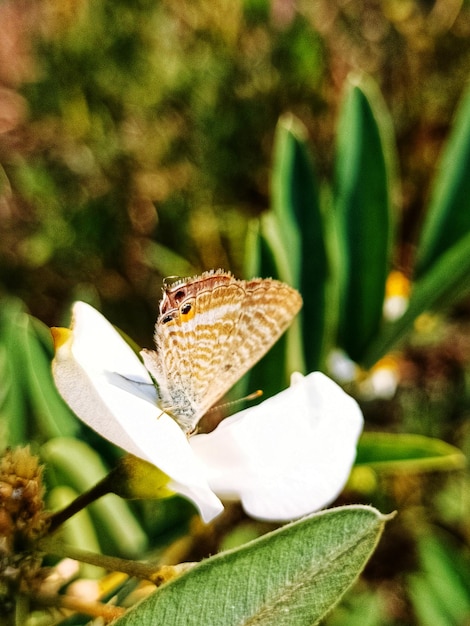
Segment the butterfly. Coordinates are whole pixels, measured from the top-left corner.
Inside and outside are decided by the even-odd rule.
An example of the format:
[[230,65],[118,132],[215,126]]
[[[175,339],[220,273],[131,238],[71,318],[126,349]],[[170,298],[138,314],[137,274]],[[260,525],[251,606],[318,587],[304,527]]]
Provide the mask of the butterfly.
[[144,350],[142,356],[146,367],[156,381],[160,408],[174,417],[186,433],[193,431],[201,417],[271,348],[290,324],[302,305],[302,298],[295,289],[277,280],[256,278],[246,281],[237,279],[231,274],[220,269],[205,272],[199,276],[181,279],[164,287],[154,334],[156,351]]

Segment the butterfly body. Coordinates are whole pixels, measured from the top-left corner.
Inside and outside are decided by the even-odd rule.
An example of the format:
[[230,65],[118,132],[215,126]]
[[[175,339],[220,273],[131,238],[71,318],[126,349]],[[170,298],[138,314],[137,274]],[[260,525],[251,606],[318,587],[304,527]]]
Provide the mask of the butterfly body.
[[155,330],[156,351],[143,351],[143,357],[147,368],[153,376],[157,385],[161,408],[172,415],[186,432],[193,431],[199,420],[271,347],[286,329],[302,305],[301,296],[296,290],[281,282],[270,279],[237,280],[229,273],[219,270],[204,273],[200,276],[180,280],[164,287],[162,300]]

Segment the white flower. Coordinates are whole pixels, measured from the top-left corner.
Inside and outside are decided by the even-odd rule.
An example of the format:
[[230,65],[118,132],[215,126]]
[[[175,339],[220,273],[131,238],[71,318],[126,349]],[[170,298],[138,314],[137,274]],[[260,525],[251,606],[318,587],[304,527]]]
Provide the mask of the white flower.
[[224,508],[218,497],[240,500],[247,513],[261,519],[282,521],[297,518],[327,505],[339,494],[347,479],[356,454],[356,444],[362,429],[363,418],[358,405],[335,383],[319,372],[305,376],[293,374],[291,387],[256,406],[240,412],[226,419],[210,434],[193,435],[189,440],[173,418],[159,409],[157,394],[149,374],[137,356],[107,320],[88,304],[78,302],[73,306],[72,329],[53,329],[56,351],[53,366],[54,379],[63,398],[82,420],[104,437],[133,455],[155,465],[169,477],[168,488],[192,500],[198,508],[204,521],[210,521]]

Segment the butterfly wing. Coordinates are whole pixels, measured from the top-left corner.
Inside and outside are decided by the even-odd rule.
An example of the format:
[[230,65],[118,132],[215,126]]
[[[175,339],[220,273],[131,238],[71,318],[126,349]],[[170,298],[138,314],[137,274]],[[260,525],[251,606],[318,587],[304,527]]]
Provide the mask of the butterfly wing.
[[245,294],[235,331],[231,336],[227,352],[226,367],[224,374],[224,394],[252,367],[265,355],[288,327],[303,304],[300,295],[296,290],[281,282],[269,279],[255,279],[244,282]]
[[249,281],[241,281],[224,272],[212,272],[179,284],[166,291],[160,308],[161,314],[157,322],[155,336],[157,352],[143,354],[147,366],[156,379],[162,408],[172,414],[188,432],[193,429],[199,420],[270,348],[286,329],[301,306],[301,298],[297,291],[278,281],[267,279],[256,279]]

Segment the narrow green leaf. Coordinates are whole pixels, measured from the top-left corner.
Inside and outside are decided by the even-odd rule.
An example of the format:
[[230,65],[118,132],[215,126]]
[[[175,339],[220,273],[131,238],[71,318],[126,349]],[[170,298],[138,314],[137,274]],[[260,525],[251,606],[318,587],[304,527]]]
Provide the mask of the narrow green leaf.
[[455,626],[455,623],[450,616],[446,614],[439,597],[436,596],[433,586],[423,577],[416,575],[408,578],[408,586],[410,595],[417,617],[417,621],[420,626],[428,626],[432,624],[434,626]]
[[419,472],[426,471],[462,469],[466,464],[466,457],[459,449],[441,440],[420,435],[410,434],[380,433],[367,432],[362,434],[358,444],[355,466],[367,465],[381,470],[400,471],[414,471]]
[[416,318],[425,311],[434,310],[444,310],[470,290],[470,232],[449,250],[440,256],[429,271],[414,285],[408,307],[403,316],[394,323],[386,325],[369,347],[362,359],[362,365],[368,368],[400,343],[410,331]]
[[[298,316],[291,326],[264,358],[252,368],[242,384],[238,389],[242,390],[241,395],[259,389],[263,391],[264,397],[270,397],[281,390],[288,386],[291,373],[295,371],[305,372],[301,333],[301,322]],[[249,246],[247,250],[246,264],[248,276],[260,276],[277,278],[291,285],[295,284],[294,278],[291,272],[286,247],[280,232],[279,222],[271,211],[261,219],[261,225],[257,228],[253,224],[250,229]]]
[[317,623],[338,601],[355,580],[375,548],[387,518],[371,507],[363,506],[351,506],[325,511],[288,525],[248,544],[239,549],[218,555],[201,563],[192,570],[163,587],[116,622],[116,626],[183,624],[190,626],[249,626],[310,626]]
[[336,183],[335,188],[340,255],[344,264],[342,280],[340,311],[340,344],[354,361],[359,361],[371,340],[375,335],[381,322],[386,280],[389,271],[392,239],[390,177],[393,158],[392,142],[386,139],[387,115],[377,96],[362,80],[360,84],[353,84],[346,96],[340,115],[337,144]]
[[23,356],[18,339],[17,318],[24,314],[24,307],[20,300],[9,298],[1,300],[0,309],[0,367],[1,383],[0,414],[1,418],[0,427],[0,441],[6,445],[14,446],[24,444],[28,441],[27,391],[23,373],[24,371]]
[[418,539],[417,545],[422,569],[421,573],[410,577],[409,581],[410,593],[420,624],[446,625],[464,624],[470,614],[470,600],[469,571],[468,562],[462,565],[463,560],[460,552],[446,542],[440,540],[434,535],[428,533]]
[[261,218],[259,231],[257,255],[258,263],[258,270],[255,274],[268,277],[269,276],[283,281],[297,288],[298,282],[292,267],[292,263],[290,259],[287,245],[283,234],[282,227],[278,219],[273,212],[269,212]]
[[275,217],[283,242],[284,249],[289,252],[288,265],[293,278],[295,287],[300,288],[300,268],[302,259],[301,250],[301,233],[298,227],[298,220],[304,212],[309,210],[309,198],[313,175],[313,169],[304,161],[307,155],[304,144],[306,132],[301,122],[297,120],[290,114],[280,118],[277,125],[273,150],[273,163],[271,183],[271,198],[272,212]]
[[[37,320],[28,315],[23,302],[12,298],[2,302],[0,325],[7,362],[5,382],[9,383],[8,394],[5,400],[6,417],[8,421],[10,444],[26,443],[31,438],[42,440],[59,435],[73,435],[78,433],[80,427],[77,419],[61,398],[53,382],[51,371],[52,342],[48,329]],[[45,348],[44,339],[46,332],[49,337],[49,346]]]
[[457,112],[452,128],[451,134],[443,151],[433,189],[417,252],[416,273],[417,278],[424,276],[442,255],[464,237],[470,233],[470,177],[468,173],[470,169],[470,89],[467,89]]
[[470,572],[469,567],[462,578],[456,566],[459,560],[459,554],[435,536],[422,536],[418,543],[418,548],[422,565],[440,600],[456,624],[470,615],[470,593],[469,576]]
[[324,218],[321,211],[318,185],[314,168],[307,141],[307,131],[301,122],[291,115],[286,115],[279,120],[276,132],[272,181],[272,200],[273,214],[278,223],[279,229],[288,258],[287,262],[293,276],[293,285],[301,291],[304,301],[301,317],[305,321],[302,325],[302,337],[305,353],[307,371],[318,369],[324,352],[325,330],[329,283],[331,276],[325,234]]
[[52,350],[52,339],[50,339],[50,345],[47,350],[42,343],[45,329],[41,332],[42,337],[38,337],[37,330],[40,323],[37,319],[33,325],[31,316],[25,314],[19,323],[23,330],[22,343],[24,362],[24,375],[26,375],[29,388],[30,404],[39,427],[37,433],[42,441],[46,439],[58,436],[72,436],[77,435],[80,429],[80,424],[76,417],[63,400],[56,389],[52,376],[50,354]]

